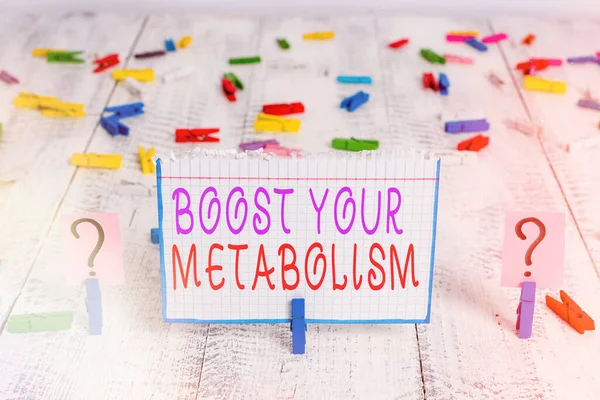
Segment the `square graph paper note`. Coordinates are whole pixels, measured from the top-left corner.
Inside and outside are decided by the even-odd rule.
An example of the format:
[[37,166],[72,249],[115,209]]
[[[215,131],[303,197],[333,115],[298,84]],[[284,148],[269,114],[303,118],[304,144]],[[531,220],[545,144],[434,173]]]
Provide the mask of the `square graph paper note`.
[[195,323],[282,323],[291,321],[291,298],[305,298],[307,323],[428,323],[430,315],[439,179],[439,160],[416,152],[305,155],[301,158],[276,158],[263,155],[201,153],[195,156],[174,160],[157,160],[157,169],[163,310],[164,321]]

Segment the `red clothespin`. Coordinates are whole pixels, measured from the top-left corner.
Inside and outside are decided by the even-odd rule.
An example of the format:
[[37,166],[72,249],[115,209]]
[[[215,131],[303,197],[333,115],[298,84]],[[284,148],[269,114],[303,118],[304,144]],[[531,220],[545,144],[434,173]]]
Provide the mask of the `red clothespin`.
[[177,129],[175,133],[176,136],[175,141],[178,142],[218,142],[221,140],[213,135],[221,130],[218,128],[206,128],[204,129]]
[[222,81],[222,88],[225,95],[227,99],[231,102],[235,102],[236,100],[235,94],[236,90],[236,89],[232,82],[227,79],[223,78]]
[[119,55],[115,53],[116,54],[111,54],[103,58],[94,60],[94,64],[98,65],[96,69],[92,72],[97,73],[104,71],[109,68],[118,64],[119,64]]
[[561,302],[547,295],[546,296],[546,303],[549,308],[572,327],[579,333],[582,334],[587,330],[595,330],[594,320],[579,307],[565,292],[561,290],[560,295]]
[[527,45],[531,45],[536,38],[536,36],[532,34],[528,34],[522,41],[522,44]]
[[429,88],[437,92],[439,88],[436,80],[432,73],[424,73],[423,76],[423,85],[424,89],[428,89]]
[[545,69],[550,66],[550,61],[543,59],[531,59],[531,60],[517,64],[516,68],[523,71],[525,75],[533,75],[536,71],[540,71]]
[[273,115],[286,115],[300,113],[304,113],[304,105],[299,102],[298,103],[280,104],[271,104],[263,105],[263,113]]
[[402,39],[388,44],[388,47],[391,48],[399,48],[405,45],[409,42],[409,39]]
[[482,149],[486,147],[489,143],[489,137],[480,134],[476,136],[461,142],[457,145],[457,150],[464,151],[464,150],[477,152]]

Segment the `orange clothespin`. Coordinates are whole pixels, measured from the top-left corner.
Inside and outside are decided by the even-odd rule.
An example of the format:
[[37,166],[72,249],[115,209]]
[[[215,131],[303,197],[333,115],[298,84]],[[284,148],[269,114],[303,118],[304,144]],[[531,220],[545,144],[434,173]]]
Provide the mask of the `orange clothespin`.
[[574,328],[578,333],[582,334],[587,330],[595,330],[595,325],[593,319],[582,310],[565,292],[561,290],[560,293],[561,302],[547,295],[546,296],[546,303],[549,308],[561,318]]

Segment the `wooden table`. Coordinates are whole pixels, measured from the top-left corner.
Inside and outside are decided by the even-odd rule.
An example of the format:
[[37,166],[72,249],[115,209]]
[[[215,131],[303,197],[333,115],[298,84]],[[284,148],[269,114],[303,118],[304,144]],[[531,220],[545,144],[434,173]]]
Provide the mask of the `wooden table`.
[[[158,16],[72,13],[60,15],[0,15],[0,67],[19,77],[21,85],[0,85],[0,121],[5,123],[0,152],[0,399],[224,399],[347,399],[598,399],[599,393],[600,342],[597,331],[579,335],[544,305],[544,294],[558,295],[558,290],[538,290],[533,338],[521,341],[514,331],[519,290],[500,287],[503,222],[505,210],[560,211],[566,213],[566,258],[564,290],[600,322],[600,188],[598,147],[567,154],[562,145],[598,134],[599,113],[575,106],[585,89],[600,98],[599,65],[565,65],[542,72],[543,77],[569,82],[566,96],[524,91],[514,64],[530,57],[566,57],[590,54],[600,31],[600,20],[582,20],[505,17],[486,19],[363,15],[326,18],[274,17],[265,18],[204,15]],[[326,151],[333,136],[379,138],[382,148],[453,149],[464,136],[443,134],[442,121],[454,113],[478,113],[491,121],[491,144],[470,163],[442,166],[437,244],[431,325],[405,326],[309,325],[306,356],[292,356],[289,325],[248,325],[240,326],[167,324],[162,322],[158,248],[149,239],[150,228],[157,226],[155,177],[141,175],[137,147],[156,146],[158,154],[193,148],[193,144],[175,144],[174,129],[184,127],[221,127],[221,149],[258,137],[251,126],[263,103],[302,101],[306,107],[300,134],[277,137],[286,146]],[[88,335],[84,288],[65,286],[59,215],[78,212],[117,212],[120,216],[127,284],[103,289],[104,331],[100,337]],[[98,124],[103,107],[136,101],[109,73],[92,74],[90,65],[51,64],[30,55],[35,47],[75,49],[102,55],[119,51],[125,68],[153,67],[158,74],[180,65],[194,65],[198,70],[192,77],[168,84],[157,82],[144,84],[145,115],[127,120],[132,135],[112,138]],[[87,117],[80,119],[50,119],[35,111],[14,108],[10,102],[21,91],[56,96],[63,100],[85,103]],[[71,331],[8,334],[5,323],[11,314],[47,312],[72,309],[75,316]],[[339,101],[353,90],[334,81],[337,74],[372,75],[371,102],[352,114],[338,110]],[[463,45],[444,42],[446,31],[508,32],[510,39],[481,54]],[[80,169],[68,164],[73,152],[121,153],[125,161],[119,171]],[[131,54],[162,48],[164,39],[193,35],[193,46],[163,58],[136,61]],[[475,57],[473,65],[428,65],[418,54],[421,47]],[[420,77],[425,71],[446,72],[452,84],[448,98],[421,88]],[[247,86],[235,103],[228,103],[220,89],[220,74],[233,69]],[[545,132],[537,139],[506,128],[505,118],[525,118],[543,123]],[[336,39],[328,42],[302,42],[302,32],[335,30]],[[228,57],[261,55],[261,65],[229,67]],[[387,42],[408,36],[411,44],[400,50],[387,49]],[[485,76],[492,70],[506,83],[500,89],[491,85]],[[275,38],[286,37],[293,47],[286,53],[277,47]],[[531,32],[538,36],[532,47],[521,46],[520,39]]]

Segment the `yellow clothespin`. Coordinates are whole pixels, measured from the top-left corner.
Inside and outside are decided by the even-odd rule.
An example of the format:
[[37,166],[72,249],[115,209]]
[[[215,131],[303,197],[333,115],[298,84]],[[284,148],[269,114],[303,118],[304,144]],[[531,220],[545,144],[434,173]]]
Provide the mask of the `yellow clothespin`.
[[303,39],[306,40],[329,40],[334,38],[335,34],[331,31],[326,31],[328,32],[317,32],[307,33],[303,35]]
[[553,81],[529,75],[525,75],[523,83],[523,87],[528,90],[547,92],[560,94],[564,94],[566,91],[566,83],[561,81]]
[[479,36],[479,32],[477,31],[452,31],[448,33],[448,35],[465,36],[475,36],[475,37]]
[[152,159],[155,154],[155,148],[151,147],[147,152],[139,145],[138,147],[140,162],[143,174],[156,173],[156,167]]
[[46,57],[48,52],[62,52],[66,50],[60,49],[59,49],[39,48],[33,49],[32,56],[37,57]]
[[41,113],[43,116],[62,117],[83,117],[87,114],[84,111],[84,104],[63,102],[56,99],[50,98],[43,98],[40,102]]
[[40,103],[42,99],[53,99],[57,101],[59,100],[57,98],[53,98],[38,96],[32,93],[21,92],[13,101],[14,105],[19,108],[26,108],[37,109],[40,107]]
[[268,114],[260,113],[257,118],[254,124],[255,131],[264,131],[287,132],[298,132],[300,128],[301,122],[300,120],[296,119],[287,118]]
[[120,169],[122,161],[122,155],[118,154],[104,154],[82,153],[73,153],[71,159],[71,164],[75,166],[84,167],[95,168],[116,169]]
[[179,40],[176,45],[177,48],[188,48],[192,41],[192,37],[190,36],[185,36]]
[[133,69],[125,70],[127,69],[121,70],[113,70],[113,78],[117,81],[123,80],[128,77],[130,77],[138,81],[147,82],[154,81],[154,73],[153,69],[139,69],[135,70]]

